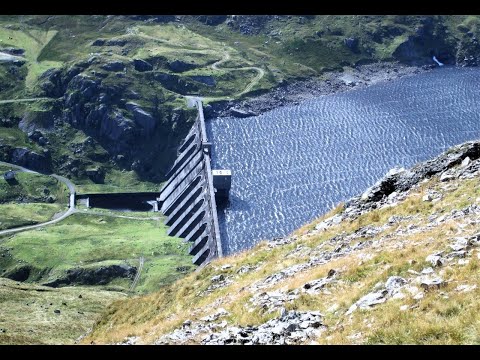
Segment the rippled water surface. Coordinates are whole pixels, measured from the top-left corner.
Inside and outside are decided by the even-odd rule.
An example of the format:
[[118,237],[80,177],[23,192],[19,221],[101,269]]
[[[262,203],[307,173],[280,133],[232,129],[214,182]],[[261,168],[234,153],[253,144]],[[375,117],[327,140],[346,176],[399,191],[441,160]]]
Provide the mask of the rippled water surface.
[[465,141],[480,138],[480,69],[441,68],[434,71],[335,95],[323,96],[296,106],[279,108],[256,117],[242,119],[232,118],[218,118],[208,122],[208,133],[213,142],[213,168],[232,169],[232,184],[229,206],[219,214],[224,254],[232,253],[252,246],[261,240],[286,235],[325,212],[338,203],[362,192],[394,166],[410,166],[439,154],[446,148]]

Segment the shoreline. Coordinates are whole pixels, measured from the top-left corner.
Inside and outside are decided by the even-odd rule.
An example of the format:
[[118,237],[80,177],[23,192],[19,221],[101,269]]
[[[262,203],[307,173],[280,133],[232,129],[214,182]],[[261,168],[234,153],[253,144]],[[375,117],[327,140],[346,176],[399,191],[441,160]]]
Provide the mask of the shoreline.
[[365,65],[361,65],[341,71],[330,72],[323,74],[321,78],[316,78],[291,82],[284,85],[280,85],[266,93],[250,98],[242,100],[218,101],[205,106],[205,113],[209,119],[220,117],[228,117],[243,118],[256,116],[279,107],[297,105],[304,101],[321,96],[335,94],[368,87],[368,86],[426,72],[438,67],[434,64],[430,65],[416,66],[406,65],[396,62],[380,62]]

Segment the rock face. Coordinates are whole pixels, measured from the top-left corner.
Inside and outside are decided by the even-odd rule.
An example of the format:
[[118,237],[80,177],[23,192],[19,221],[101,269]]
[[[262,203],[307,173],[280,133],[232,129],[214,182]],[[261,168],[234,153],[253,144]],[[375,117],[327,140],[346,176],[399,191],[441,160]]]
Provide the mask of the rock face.
[[87,268],[69,269],[64,277],[53,280],[42,285],[53,287],[59,287],[73,284],[84,285],[105,285],[117,278],[124,278],[133,279],[137,271],[136,267],[132,267],[127,265],[112,265],[108,266],[102,266],[98,268]]
[[[118,166],[127,170],[134,170],[143,178],[161,182],[175,152],[175,145],[188,130],[187,118],[191,115],[163,105],[161,91],[156,98],[150,98],[138,93],[138,88],[143,91],[143,84],[129,78],[122,80],[113,79],[115,71],[129,70],[134,64],[115,61],[104,63],[94,56],[68,68],[49,70],[41,76],[40,84],[45,96],[62,98],[64,102],[58,101],[53,109],[43,117],[52,121],[65,122],[83,131],[101,145],[107,152],[109,156]],[[60,172],[70,176],[84,176],[87,163],[73,164],[72,159],[57,159]],[[38,123],[41,116],[35,114],[33,121],[24,121],[23,131],[29,132],[37,129],[30,125]],[[141,77],[148,81],[155,80],[155,73],[135,73],[135,78]],[[108,72],[88,71],[91,65],[103,67]],[[166,79],[180,88],[183,84],[176,79]],[[143,100],[142,106],[132,100],[140,98]],[[94,159],[90,157],[91,160],[104,162],[109,159]],[[102,182],[101,178],[93,174],[97,182]],[[154,137],[158,138],[156,142],[148,141]],[[190,86],[182,89],[191,90]],[[141,69],[144,64],[139,62]],[[160,160],[157,154],[162,154]],[[196,83],[190,80],[191,85]]]
[[194,93],[199,91],[199,84],[194,83],[189,77],[182,77],[178,75],[174,74],[170,74],[162,72],[155,72],[153,76],[154,80],[158,81],[167,89],[184,95]]
[[147,133],[151,131],[155,128],[156,123],[155,120],[152,115],[147,112],[140,107],[141,106],[134,102],[129,102],[127,103],[126,104],[126,108],[133,113],[134,121],[142,127],[146,132]]
[[406,41],[399,45],[393,54],[394,58],[403,62],[414,65],[432,64],[432,56],[436,56],[438,60],[445,64],[455,64],[455,59],[456,45],[447,35],[445,26],[439,22],[435,21],[433,17],[425,17],[421,26],[417,28],[415,34],[408,37]]

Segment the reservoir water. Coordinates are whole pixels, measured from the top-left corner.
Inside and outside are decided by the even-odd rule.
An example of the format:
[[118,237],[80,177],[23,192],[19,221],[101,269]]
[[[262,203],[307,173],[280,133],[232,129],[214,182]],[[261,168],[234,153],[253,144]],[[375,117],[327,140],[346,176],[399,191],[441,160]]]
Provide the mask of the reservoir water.
[[408,167],[437,155],[450,146],[480,137],[480,70],[475,68],[441,68],[428,72],[339,94],[323,96],[303,102],[299,105],[279,108],[255,117],[241,119],[228,117],[214,119],[207,122],[209,137],[213,143],[213,168],[232,169],[232,185],[229,205],[219,212],[223,251],[227,254],[249,248],[260,241],[287,235],[294,230],[318,217],[338,203],[362,192],[395,166]]

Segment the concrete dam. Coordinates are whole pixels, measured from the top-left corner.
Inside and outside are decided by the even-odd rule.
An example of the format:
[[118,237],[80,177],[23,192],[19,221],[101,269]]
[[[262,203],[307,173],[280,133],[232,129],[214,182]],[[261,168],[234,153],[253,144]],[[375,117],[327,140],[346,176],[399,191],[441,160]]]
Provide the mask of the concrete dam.
[[195,122],[185,139],[179,148],[176,160],[167,174],[168,179],[162,188],[158,199],[161,211],[167,218],[166,223],[169,227],[168,235],[183,238],[191,243],[189,252],[193,257],[193,263],[197,265],[206,264],[214,258],[223,256],[217,212],[217,204],[226,198],[231,185],[231,174],[229,170],[211,170],[211,149],[212,145],[208,140],[206,130],[202,104],[201,100],[195,100],[195,105],[199,111]]

